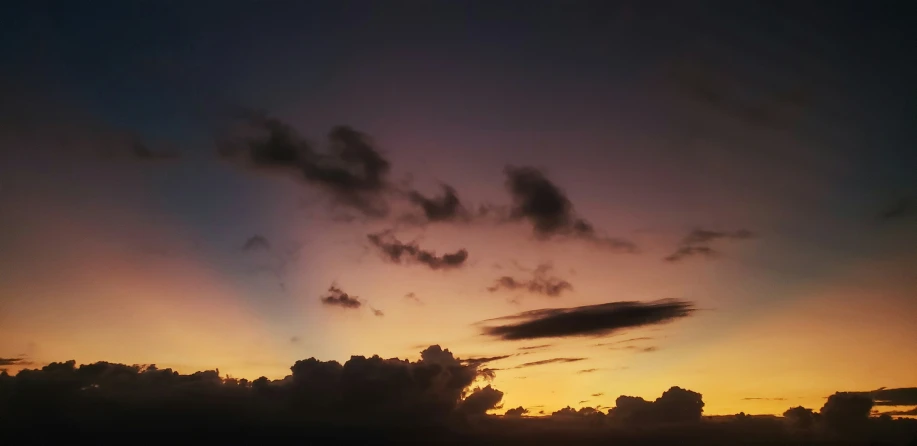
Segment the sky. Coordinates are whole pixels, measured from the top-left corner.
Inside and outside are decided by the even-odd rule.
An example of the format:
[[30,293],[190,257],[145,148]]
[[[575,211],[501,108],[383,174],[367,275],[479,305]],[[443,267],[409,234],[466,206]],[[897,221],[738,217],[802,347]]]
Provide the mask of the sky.
[[109,2],[6,5],[0,47],[0,356],[11,371],[64,360],[154,364],[186,372],[215,368],[233,377],[282,379],[296,360],[312,357],[343,362],[355,355],[418,359],[422,350],[437,343],[461,358],[484,358],[506,406],[551,412],[567,406],[613,406],[616,395],[656,396],[675,384],[704,394],[705,414],[781,413],[790,406],[820,407],[831,393],[917,386],[917,298],[917,127],[917,36],[902,12],[855,1],[824,8],[786,3],[688,3],[519,2]]

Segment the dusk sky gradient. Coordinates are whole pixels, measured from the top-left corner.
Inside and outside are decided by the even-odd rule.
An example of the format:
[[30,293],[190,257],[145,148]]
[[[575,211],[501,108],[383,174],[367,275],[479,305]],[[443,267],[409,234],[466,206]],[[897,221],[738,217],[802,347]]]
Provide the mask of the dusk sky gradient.
[[[461,358],[506,357],[489,362],[506,408],[543,406],[546,413],[580,401],[609,407],[617,395],[655,396],[674,385],[704,393],[705,414],[780,413],[792,406],[820,407],[831,393],[917,386],[917,82],[917,34],[907,15],[869,7],[869,2],[840,2],[829,10],[787,2],[664,3],[534,2],[522,9],[514,2],[96,2],[3,6],[0,56],[0,356],[38,367],[52,361],[151,363],[185,372],[214,368],[236,377],[283,378],[298,358],[346,361],[353,354],[418,359],[420,350],[437,343]],[[329,150],[329,132],[339,124],[363,133],[391,165],[388,216],[368,219],[301,174],[261,169],[218,155],[253,109],[287,124],[319,153]],[[536,168],[570,200],[573,215],[595,228],[585,236],[570,223],[565,232],[540,237],[529,218],[498,215],[515,204],[505,166]],[[414,222],[423,211],[398,190],[439,197],[442,183],[451,186],[471,216],[465,221]],[[567,334],[525,339],[530,327],[514,328],[515,341],[486,328],[529,319],[508,317],[540,309],[567,309],[578,330],[552,318],[542,323]],[[380,233],[436,256],[467,250],[467,260],[452,268],[409,252],[397,263],[366,236]],[[331,284],[362,304],[322,303]],[[633,252],[603,244],[609,237],[633,242]],[[477,217],[480,205],[497,210],[494,217]],[[637,307],[600,307],[611,302],[636,302]]]

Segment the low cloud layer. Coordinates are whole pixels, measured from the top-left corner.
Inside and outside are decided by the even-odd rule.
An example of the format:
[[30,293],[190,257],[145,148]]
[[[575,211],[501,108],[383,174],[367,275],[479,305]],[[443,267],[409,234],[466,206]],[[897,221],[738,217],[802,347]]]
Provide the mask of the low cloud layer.
[[405,243],[400,241],[389,232],[385,231],[380,233],[368,234],[367,238],[372,246],[388,261],[399,264],[422,264],[434,270],[445,270],[459,268],[463,266],[468,258],[468,252],[464,249],[460,249],[454,252],[437,256],[435,252],[423,249],[413,242]]
[[877,406],[917,406],[917,387],[910,387],[906,388],[882,388],[869,392],[868,395],[873,398]]
[[512,204],[509,215],[510,220],[524,220],[530,223],[537,238],[544,239],[555,237],[568,237],[586,240],[600,246],[611,250],[631,253],[636,251],[636,245],[632,242],[624,239],[604,237],[598,234],[591,223],[576,215],[573,204],[562,190],[545,176],[543,171],[530,167],[505,166],[504,171],[506,178],[506,187],[512,197]]
[[712,258],[717,256],[718,252],[710,245],[717,240],[730,240],[734,241],[750,239],[754,237],[753,233],[744,229],[728,232],[696,229],[684,237],[674,252],[663,259],[668,262],[678,262],[690,257],[705,257]]
[[579,336],[593,336],[606,335],[622,329],[665,323],[691,315],[694,310],[693,304],[689,302],[669,299],[646,303],[631,301],[618,302],[569,308],[559,308],[534,310],[483,322],[506,321],[521,321],[504,325],[484,327],[483,334],[506,340],[513,340]]
[[551,297],[557,297],[564,293],[573,289],[573,285],[564,279],[551,275],[552,264],[541,264],[534,270],[532,279],[517,279],[510,276],[503,276],[496,280],[494,284],[487,291],[494,292],[502,290],[507,290],[512,291],[519,290],[523,290],[529,293]]

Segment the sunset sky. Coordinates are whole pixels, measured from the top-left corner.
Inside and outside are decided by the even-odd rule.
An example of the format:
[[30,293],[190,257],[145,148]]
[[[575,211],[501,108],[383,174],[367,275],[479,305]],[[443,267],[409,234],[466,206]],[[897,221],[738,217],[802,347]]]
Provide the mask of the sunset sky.
[[[506,406],[549,412],[564,406],[612,406],[618,394],[654,397],[675,384],[704,394],[705,414],[778,413],[797,405],[819,408],[830,393],[917,386],[917,82],[917,36],[904,18],[866,9],[866,2],[829,9],[722,4],[701,10],[680,1],[661,9],[606,2],[534,2],[523,10],[501,2],[237,2],[198,4],[167,2],[80,2],[7,8],[0,44],[0,351],[10,371],[68,359],[158,365],[186,372],[216,368],[231,376],[282,378],[298,358],[346,361],[352,354],[417,359],[421,350],[436,343],[463,359],[508,356],[488,362]],[[305,161],[260,166],[248,141],[270,139],[262,115],[284,125],[315,153],[333,153],[333,128],[349,125],[340,138],[361,134],[390,165],[379,183],[349,196]],[[632,301],[652,315],[588,332],[584,324],[512,340],[492,328],[521,321],[503,318],[539,309],[568,309]],[[443,184],[453,187],[464,211],[438,220],[421,203],[444,194]],[[570,206],[556,213],[524,206],[554,193]],[[397,262],[394,248],[434,253],[433,260],[405,251]],[[682,305],[664,314],[651,305]],[[441,257],[464,249],[468,257]]]

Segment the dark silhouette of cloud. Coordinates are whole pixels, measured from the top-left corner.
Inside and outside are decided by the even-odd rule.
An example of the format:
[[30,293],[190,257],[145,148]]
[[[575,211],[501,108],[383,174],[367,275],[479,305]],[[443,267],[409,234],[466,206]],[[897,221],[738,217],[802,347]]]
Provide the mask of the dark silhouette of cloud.
[[600,370],[596,368],[593,368],[589,369],[583,369],[576,372],[581,374],[584,373],[590,373]]
[[529,413],[529,410],[521,406],[517,406],[519,407],[508,409],[504,414],[504,416],[509,417],[520,417],[524,415]]
[[914,408],[910,410],[900,411],[896,411],[884,412],[881,414],[886,414],[892,416],[917,416],[917,407]]
[[547,348],[552,346],[554,344],[542,344],[544,345],[527,346],[519,347],[519,350],[531,350],[542,349]]
[[413,263],[425,265],[434,270],[445,270],[458,268],[463,266],[468,257],[468,250],[462,249],[455,252],[437,256],[434,252],[421,249],[416,243],[404,243],[398,240],[387,230],[376,234],[368,234],[367,238],[374,247],[383,255],[386,260],[399,264],[408,264]]
[[525,363],[512,367],[514,369],[526,368],[530,367],[543,365],[555,363],[566,363],[583,361],[589,358],[553,358],[551,359],[543,360]]
[[917,215],[917,197],[901,197],[896,200],[878,213],[878,218],[881,220],[894,220],[904,218],[913,215]]
[[427,222],[444,222],[467,221],[470,219],[470,215],[461,202],[454,188],[446,184],[442,185],[443,192],[441,196],[427,197],[417,191],[409,191],[408,196],[410,202],[418,206],[423,210],[424,216]]
[[793,429],[799,429],[803,430],[810,429],[815,423],[817,416],[813,410],[799,406],[788,409],[783,414],[784,417]]
[[694,311],[693,303],[672,299],[646,303],[627,301],[577,307],[534,310],[487,321],[521,320],[521,322],[482,328],[484,334],[506,340],[532,339],[557,337],[605,335],[623,329],[664,323],[688,316]]
[[647,423],[672,423],[699,422],[702,416],[704,404],[701,394],[675,386],[664,392],[662,396],[651,402],[639,397],[623,396],[617,397],[615,407],[609,411],[609,415],[618,420],[628,423],[642,424]]
[[634,337],[636,338],[631,338],[623,340],[612,342],[595,344],[595,346],[602,346],[617,345],[648,340],[653,340],[653,337]]
[[338,306],[343,308],[352,309],[357,309],[361,307],[362,303],[357,296],[351,296],[344,292],[338,287],[335,285],[331,285],[328,290],[327,293],[320,298],[321,302],[326,305]]
[[596,393],[591,395],[593,397],[599,397],[604,395],[604,393]]
[[917,405],[917,387],[911,387],[907,388],[881,388],[867,393],[874,401],[876,406],[910,406]]
[[663,259],[670,262],[677,262],[689,257],[700,256],[711,258],[716,257],[718,252],[709,245],[716,240],[743,240],[753,238],[754,234],[748,230],[742,229],[730,232],[714,231],[700,229],[696,229],[683,238],[680,244],[673,253]]
[[242,248],[245,251],[260,251],[258,250],[270,251],[271,247],[269,241],[263,236],[259,235],[255,235],[246,240]]
[[489,410],[500,408],[499,404],[505,394],[489,385],[483,388],[476,389],[463,399],[458,408],[458,412],[468,415],[483,415]]
[[261,113],[248,113],[247,122],[260,134],[248,139],[242,144],[225,144],[220,149],[220,156],[259,171],[285,172],[296,176],[305,182],[319,187],[326,192],[335,204],[342,205],[358,211],[367,217],[385,217],[390,210],[384,196],[390,187],[387,177],[390,170],[390,162],[378,152],[366,135],[346,126],[336,126],[328,133],[329,153],[318,153],[286,123]]
[[841,432],[850,431],[854,431],[863,428],[868,422],[873,405],[873,401],[869,396],[858,393],[848,392],[837,392],[829,397],[820,411],[820,420],[830,429]]
[[566,291],[571,291],[573,288],[572,284],[566,280],[550,275],[552,264],[541,264],[534,270],[533,277],[528,280],[519,280],[509,276],[503,276],[496,280],[495,284],[487,289],[491,292],[496,292],[502,289],[511,290],[523,289],[533,294],[538,294],[550,297],[557,297]]
[[540,239],[547,239],[557,236],[570,237],[589,241],[599,246],[616,251],[632,253],[636,251],[636,244],[627,240],[600,236],[589,222],[576,216],[572,203],[562,190],[547,178],[542,171],[531,167],[505,166],[504,171],[507,178],[506,187],[511,194],[513,201],[508,218],[512,220],[526,220],[532,224],[535,236]]
[[404,298],[415,303],[419,305],[423,305],[423,301],[413,292],[408,292],[410,293],[405,294]]
[[379,317],[384,317],[384,312],[375,308],[370,307],[371,311],[372,311],[374,316]]
[[0,366],[20,366],[31,365],[33,362],[28,361],[26,357],[21,356],[14,358],[4,358],[0,357]]
[[498,356],[486,357],[473,358],[469,358],[461,359],[461,362],[472,365],[479,366],[487,363],[504,359],[505,359],[510,357],[514,355],[502,355]]

